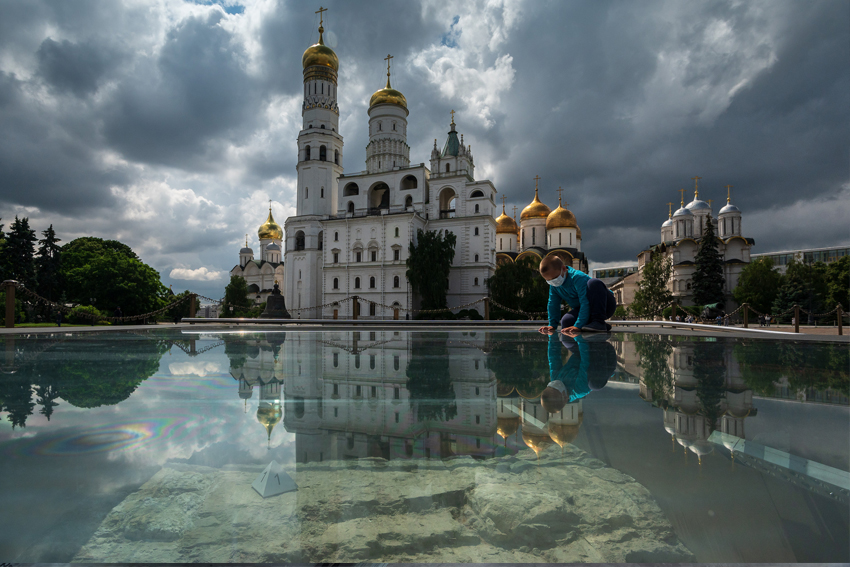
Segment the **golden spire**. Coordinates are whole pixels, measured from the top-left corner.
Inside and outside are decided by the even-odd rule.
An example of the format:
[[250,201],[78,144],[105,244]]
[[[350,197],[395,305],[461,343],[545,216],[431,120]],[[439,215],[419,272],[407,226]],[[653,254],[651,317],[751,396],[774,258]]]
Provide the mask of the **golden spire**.
[[561,186],[560,185],[558,189],[559,199],[559,207],[561,207],[562,195],[562,191],[563,191]]
[[731,187],[734,187],[731,185],[727,185],[725,186],[727,189],[727,204],[729,204],[731,199]]
[[391,89],[390,80],[390,60],[394,57],[389,54],[388,54],[386,58],[383,59],[388,62],[387,63],[387,83],[385,88],[389,89],[390,87]]
[[247,249],[248,245],[248,236],[246,232],[245,239],[245,246]]
[[323,23],[323,12],[327,11],[327,9],[320,6],[319,10],[314,13],[320,14],[320,25],[318,29],[320,35],[318,43],[320,45],[324,45],[323,40],[323,30],[324,32]]
[[503,206],[503,215],[506,214],[505,211],[505,207],[506,197],[504,194],[501,198]]
[[696,176],[692,178],[695,182],[695,200],[698,199],[698,181],[703,178]]
[[455,111],[453,110],[450,111],[451,117],[451,124],[453,125],[455,124],[454,119],[454,117]]
[[513,215],[514,221],[516,216],[517,207],[515,204],[513,207]]
[[712,199],[708,199],[708,203],[711,208],[713,201]]
[[533,178],[535,181],[535,199],[538,199],[538,183],[541,178],[539,177],[539,173],[535,178]]
[[668,218],[672,218],[672,202],[668,202]]
[[684,200],[683,196],[684,192],[684,189],[680,189],[680,193],[681,201],[680,203],[681,207],[684,207]]

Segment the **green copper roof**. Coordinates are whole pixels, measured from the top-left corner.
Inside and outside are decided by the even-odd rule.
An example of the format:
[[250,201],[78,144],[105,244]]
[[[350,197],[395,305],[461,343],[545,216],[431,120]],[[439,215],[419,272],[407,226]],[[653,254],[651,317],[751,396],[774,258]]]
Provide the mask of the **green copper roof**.
[[460,146],[456,130],[453,123],[451,130],[448,134],[448,137],[445,144],[441,155],[442,157],[453,156],[457,156],[459,152],[459,148]]

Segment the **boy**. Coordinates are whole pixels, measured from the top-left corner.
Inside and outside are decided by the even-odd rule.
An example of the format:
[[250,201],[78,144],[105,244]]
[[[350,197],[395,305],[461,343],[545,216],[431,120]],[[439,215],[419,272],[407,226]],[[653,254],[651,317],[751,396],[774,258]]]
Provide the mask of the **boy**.
[[[549,290],[548,311],[549,326],[540,327],[539,332],[546,334],[554,333],[560,321],[563,334],[575,336],[582,331],[608,331],[612,327],[604,321],[612,316],[616,308],[616,300],[613,294],[602,281],[565,265],[558,256],[548,256],[541,261],[539,268],[540,273],[550,286]],[[561,317],[560,305],[565,300],[573,310]]]
[[557,413],[568,403],[578,402],[592,391],[603,389],[616,370],[617,359],[614,347],[608,342],[605,335],[588,336],[586,340],[580,335],[574,338],[561,335],[561,342],[571,353],[565,364],[561,364],[561,349],[553,334],[549,340],[549,350],[550,381],[541,395],[541,404],[548,413]]

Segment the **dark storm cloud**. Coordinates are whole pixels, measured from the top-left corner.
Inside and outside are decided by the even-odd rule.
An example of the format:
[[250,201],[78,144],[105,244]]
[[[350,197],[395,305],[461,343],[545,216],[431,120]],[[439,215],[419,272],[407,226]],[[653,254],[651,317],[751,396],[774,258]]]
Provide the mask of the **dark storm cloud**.
[[205,17],[190,17],[171,30],[157,60],[137,62],[135,81],[123,81],[104,113],[104,133],[108,143],[128,158],[148,163],[157,163],[203,170],[213,168],[222,144],[236,140],[256,125],[256,115],[262,95],[245,71],[244,52],[228,32],[218,25],[222,18],[221,12],[214,12]]
[[121,59],[120,55],[106,51],[101,46],[91,42],[79,44],[64,40],[60,43],[48,37],[42,43],[37,52],[39,73],[50,85],[59,91],[69,91],[78,97],[83,97],[92,93],[97,90],[99,81],[109,69],[114,67]]

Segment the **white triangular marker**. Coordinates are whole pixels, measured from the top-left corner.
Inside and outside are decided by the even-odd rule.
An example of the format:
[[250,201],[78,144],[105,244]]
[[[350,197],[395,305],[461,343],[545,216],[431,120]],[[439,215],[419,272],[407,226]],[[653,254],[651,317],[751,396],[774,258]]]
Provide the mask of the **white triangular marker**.
[[283,470],[282,466],[275,461],[272,461],[255,480],[251,486],[264,498],[280,494],[291,491],[297,490],[297,486],[291,476]]

